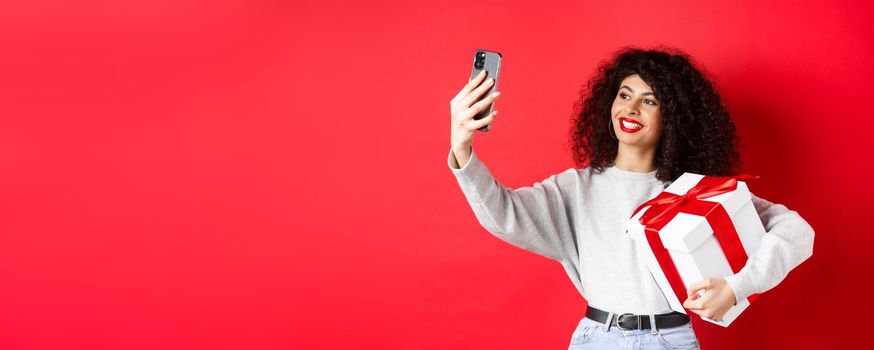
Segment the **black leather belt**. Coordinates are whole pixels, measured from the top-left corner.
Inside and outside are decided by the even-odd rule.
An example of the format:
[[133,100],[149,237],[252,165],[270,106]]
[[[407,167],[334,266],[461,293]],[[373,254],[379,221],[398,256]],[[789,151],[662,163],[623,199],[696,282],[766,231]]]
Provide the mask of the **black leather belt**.
[[[650,319],[649,315],[636,315],[627,313],[619,315],[614,313],[612,319],[608,320],[609,313],[605,311],[589,306],[586,312],[586,317],[600,323],[609,324],[623,330],[647,330],[651,329]],[[690,322],[690,318],[685,314],[675,311],[670,313],[655,315],[656,328],[659,329],[671,328],[681,326]]]

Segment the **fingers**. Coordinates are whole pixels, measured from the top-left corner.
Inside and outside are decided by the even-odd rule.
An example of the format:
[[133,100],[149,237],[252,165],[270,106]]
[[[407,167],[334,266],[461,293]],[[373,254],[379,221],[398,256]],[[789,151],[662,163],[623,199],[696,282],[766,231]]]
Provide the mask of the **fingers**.
[[501,92],[494,92],[494,93],[480,101],[472,105],[469,110],[473,111],[474,115],[478,113],[485,108],[491,104],[500,96]]
[[486,108],[496,100],[501,94],[500,92],[496,92],[488,97],[476,103],[469,107],[465,107],[460,105],[456,106],[456,111],[458,111],[458,118],[463,121],[471,119],[476,115]]
[[455,101],[460,101],[469,94],[471,90],[478,86],[486,74],[486,70],[484,70],[474,77],[469,79],[469,81],[461,90],[452,100]]
[[715,313],[709,310],[699,309],[689,309],[693,312],[704,318],[710,319],[717,322],[721,321],[721,319],[723,315],[716,316]]
[[696,293],[700,290],[705,290],[710,288],[714,285],[710,279],[706,279],[695,283],[691,285],[688,291],[688,296],[692,296],[694,294],[698,294]]
[[473,131],[483,127],[493,122],[496,116],[498,111],[494,111],[487,116],[478,120],[471,119],[464,123],[464,127],[469,131]]
[[725,314],[735,301],[731,298],[733,294],[724,279],[718,278],[710,278],[690,285],[688,292],[689,296],[683,303],[683,307],[705,318],[718,322],[723,320]]
[[708,280],[704,280],[694,284],[690,287],[689,292],[688,298],[683,303],[684,308],[691,310],[701,310],[707,306],[711,296],[707,289],[710,285]]
[[687,299],[683,304],[684,308],[694,311],[698,312],[699,314],[701,313],[697,311],[704,311],[708,309],[709,303],[709,299],[703,297],[696,299]]
[[461,108],[465,108],[469,106],[482,96],[485,92],[491,88],[494,83],[494,79],[490,78],[475,89],[463,96],[459,103]]
[[695,311],[702,310],[704,307],[704,298],[689,298],[683,303],[683,307],[689,310]]
[[479,100],[482,95],[494,85],[494,79],[489,79],[482,83],[488,74],[486,71],[481,71],[478,75],[472,78],[450,102],[451,110],[453,119],[456,124],[469,131],[473,131],[481,128],[493,122],[498,111],[494,111],[477,121],[474,117],[490,106],[502,94],[499,92],[495,92]]
[[726,312],[718,313],[714,310],[710,309],[688,309],[702,317],[718,322],[722,321]]
[[705,313],[711,313],[713,304],[712,297],[711,293],[704,293],[703,295],[695,294],[687,299],[683,303],[683,307],[689,310],[694,311],[700,315],[704,316]]
[[[498,97],[501,94],[497,92],[477,103],[464,110],[459,112],[460,113],[457,117],[462,123],[466,123],[473,120],[476,115],[480,113],[483,109],[487,109],[489,105],[495,101]],[[492,115],[496,114],[497,111],[492,111]]]

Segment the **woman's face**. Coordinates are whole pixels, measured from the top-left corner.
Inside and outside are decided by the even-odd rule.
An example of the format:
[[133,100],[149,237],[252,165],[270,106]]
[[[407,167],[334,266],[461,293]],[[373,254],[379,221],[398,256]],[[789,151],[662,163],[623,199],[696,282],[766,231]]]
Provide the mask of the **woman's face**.
[[638,74],[626,77],[622,82],[613,102],[611,110],[613,129],[620,143],[641,148],[652,148],[657,147],[662,131],[662,123],[659,108],[659,101],[656,100],[651,87],[642,80]]

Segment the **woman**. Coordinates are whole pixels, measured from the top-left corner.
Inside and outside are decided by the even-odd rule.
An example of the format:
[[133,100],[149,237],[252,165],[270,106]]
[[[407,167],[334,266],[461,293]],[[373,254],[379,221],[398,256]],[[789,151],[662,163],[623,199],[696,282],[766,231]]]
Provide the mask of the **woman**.
[[[626,47],[601,66],[581,95],[572,120],[571,140],[577,168],[571,168],[526,188],[510,189],[497,182],[470,146],[476,129],[495,121],[497,111],[477,121],[472,117],[499,98],[499,91],[475,103],[494,83],[481,75],[469,81],[451,101],[451,147],[448,163],[480,224],[494,235],[511,244],[560,262],[590,307],[572,335],[570,349],[633,347],[643,349],[697,349],[699,344],[687,315],[671,311],[665,298],[638,255],[633,242],[625,233],[624,224],[638,205],[659,193],[685,171],[714,176],[736,175],[740,162],[734,125],[713,86],[684,53],[673,49],[647,50]],[[775,287],[792,269],[812,255],[814,231],[797,212],[753,195],[752,200],[766,230],[760,248],[750,257],[742,271],[724,278],[712,278],[693,284],[683,307],[704,317],[719,320],[736,301]]]

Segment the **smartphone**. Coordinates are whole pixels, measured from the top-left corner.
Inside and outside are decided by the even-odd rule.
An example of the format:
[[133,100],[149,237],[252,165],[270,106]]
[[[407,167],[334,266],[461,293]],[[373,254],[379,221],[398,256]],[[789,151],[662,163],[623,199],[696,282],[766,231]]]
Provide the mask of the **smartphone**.
[[[486,70],[486,76],[483,80],[484,83],[490,77],[494,79],[494,83],[488,91],[484,92],[481,96],[475,103],[489,96],[496,91],[498,84],[498,80],[502,57],[502,55],[498,52],[481,49],[477,49],[474,55],[473,68],[471,74],[471,79],[475,77],[482,71]],[[494,110],[494,102],[477,114],[474,118],[476,120],[486,117]],[[485,132],[490,130],[490,124],[476,130]]]

